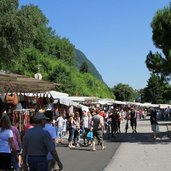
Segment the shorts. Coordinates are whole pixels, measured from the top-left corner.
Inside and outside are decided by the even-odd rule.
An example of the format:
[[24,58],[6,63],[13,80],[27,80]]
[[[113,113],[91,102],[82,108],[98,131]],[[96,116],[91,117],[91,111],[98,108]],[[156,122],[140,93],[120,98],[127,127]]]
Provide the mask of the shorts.
[[93,130],[93,141],[95,141],[95,137],[97,139],[98,143],[102,146],[103,146],[103,142],[104,144],[103,139],[103,134],[102,130]]
[[11,153],[0,153],[0,169],[9,170],[11,169]]

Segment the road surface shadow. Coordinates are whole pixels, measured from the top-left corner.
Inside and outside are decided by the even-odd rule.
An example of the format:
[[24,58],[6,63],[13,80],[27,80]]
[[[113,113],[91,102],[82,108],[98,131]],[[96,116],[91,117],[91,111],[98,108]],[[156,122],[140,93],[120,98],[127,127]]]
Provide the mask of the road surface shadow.
[[110,142],[129,143],[135,143],[148,144],[152,144],[157,143],[166,144],[171,143],[171,139],[167,136],[167,132],[163,132],[157,133],[157,137],[156,141],[153,137],[153,134],[151,133],[146,133],[142,132],[144,133],[119,133],[117,134],[113,137],[106,139],[105,137],[105,141]]

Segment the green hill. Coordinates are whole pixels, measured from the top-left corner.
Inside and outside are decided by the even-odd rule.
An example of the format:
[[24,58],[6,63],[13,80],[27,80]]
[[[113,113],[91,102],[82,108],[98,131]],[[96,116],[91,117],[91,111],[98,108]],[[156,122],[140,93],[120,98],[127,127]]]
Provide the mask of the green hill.
[[80,67],[84,61],[85,62],[88,64],[89,70],[95,78],[99,79],[99,80],[103,81],[102,77],[99,72],[98,72],[96,68],[91,61],[87,59],[86,55],[82,52],[80,50],[76,49],[76,67],[79,68],[80,68]]
[[[109,98],[114,97],[110,89],[104,82],[101,76],[95,67],[80,50],[76,49],[74,45],[70,42],[68,38],[61,38],[53,29],[48,26],[48,20],[39,8],[38,6],[31,5],[26,5],[18,9],[18,0],[2,0],[0,14],[1,19],[0,22],[0,54],[1,58],[0,65],[1,69],[9,71],[15,73],[28,76],[29,77],[33,77],[35,73],[40,72],[42,75],[42,79],[48,81],[53,82],[57,84],[56,89],[58,91],[64,92],[70,94],[68,95],[92,96]],[[88,65],[88,72],[80,72],[80,66],[85,63]]]

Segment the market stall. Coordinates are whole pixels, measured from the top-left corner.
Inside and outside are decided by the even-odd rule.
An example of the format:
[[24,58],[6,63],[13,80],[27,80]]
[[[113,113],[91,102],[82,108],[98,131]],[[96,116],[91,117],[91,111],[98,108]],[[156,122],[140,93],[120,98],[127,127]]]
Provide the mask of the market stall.
[[0,90],[1,92],[11,90],[9,91],[28,93],[32,92],[33,93],[47,92],[48,91],[55,90],[57,85],[56,83],[52,83],[47,81],[40,80],[33,78],[28,77],[21,75],[10,73],[8,73],[0,71]]
[[57,84],[46,81],[40,80],[34,78],[30,78],[25,76],[20,75],[11,73],[7,73],[3,71],[0,71],[0,94],[1,92],[0,101],[0,115],[5,112],[6,113],[10,116],[12,123],[14,123],[18,122],[20,131],[24,128],[22,127],[29,122],[30,115],[35,113],[35,109],[46,106],[50,103],[50,100],[51,96],[49,92],[56,89]]

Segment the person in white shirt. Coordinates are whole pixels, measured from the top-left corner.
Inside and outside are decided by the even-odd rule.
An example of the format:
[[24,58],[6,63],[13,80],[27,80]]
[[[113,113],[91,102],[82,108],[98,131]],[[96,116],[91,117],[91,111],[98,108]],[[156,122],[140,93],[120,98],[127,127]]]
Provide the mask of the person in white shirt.
[[62,114],[60,113],[58,118],[56,120],[57,134],[57,141],[55,142],[60,143],[58,142],[62,143],[63,139],[62,141],[62,134],[65,121],[63,118]]
[[83,117],[81,122],[82,124],[83,134],[82,138],[83,136],[83,142],[85,146],[86,142],[85,144],[86,137],[87,135],[90,130],[89,123],[89,118],[86,111],[83,111]]
[[18,159],[16,149],[13,138],[14,137],[13,134],[11,127],[11,123],[8,115],[4,114],[0,120],[0,170],[10,170],[11,168],[11,148],[16,158],[17,163],[18,161]]
[[65,117],[63,125],[62,136],[66,136],[67,132],[67,119]]

